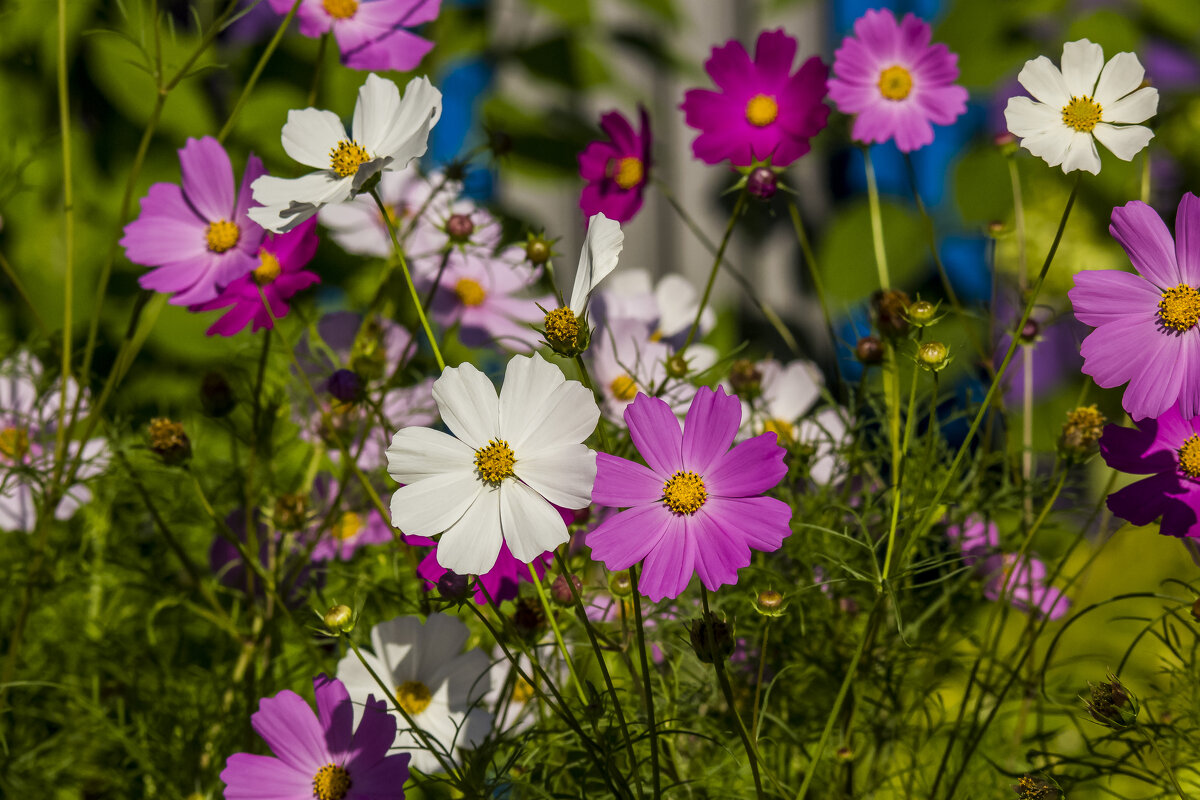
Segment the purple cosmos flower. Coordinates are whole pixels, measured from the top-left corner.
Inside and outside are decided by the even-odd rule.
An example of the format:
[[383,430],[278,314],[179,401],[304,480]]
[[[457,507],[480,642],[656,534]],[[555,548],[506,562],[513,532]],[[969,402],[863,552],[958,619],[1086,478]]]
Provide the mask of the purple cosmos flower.
[[[303,269],[313,257],[317,248],[316,221],[314,217],[286,234],[268,234],[258,252],[259,264],[252,272],[234,280],[212,301],[192,306],[192,312],[210,311],[228,307],[232,307],[208,329],[207,335],[233,336],[253,321],[252,332],[273,327],[272,314],[277,320],[285,317],[289,311],[288,300],[298,292],[320,281],[319,276]],[[268,314],[259,292],[260,286],[270,305],[272,313]]]
[[404,800],[404,784],[409,776],[410,753],[387,754],[396,736],[396,719],[386,712],[386,702],[369,697],[356,730],[354,725],[355,709],[343,683],[322,674],[313,680],[317,715],[303,698],[288,689],[260,701],[259,710],[251,716],[252,726],[277,755],[267,756],[238,753],[230,756],[220,777],[226,785],[224,796],[229,800],[397,800]]
[[1188,192],[1180,201],[1176,219],[1177,242],[1153,208],[1136,200],[1113,210],[1109,230],[1125,250],[1140,275],[1118,270],[1083,271],[1075,275],[1075,286],[1068,293],[1079,321],[1096,328],[1082,343],[1083,369],[1100,387],[1111,388],[1128,383],[1122,405],[1134,420],[1157,418],[1177,403],[1185,420],[1200,413],[1200,332],[1196,327],[1200,317],[1200,279],[1200,199]]
[[[302,0],[297,13],[301,35],[316,39],[331,31],[338,46],[343,64],[355,70],[399,71],[413,70],[433,47],[433,42],[418,36],[407,29],[434,20],[438,16],[441,0]],[[270,0],[271,8],[280,15],[288,14],[294,0]]]
[[636,133],[624,116],[615,111],[604,114],[599,125],[609,141],[591,142],[578,157],[580,176],[587,182],[580,199],[580,207],[587,219],[598,213],[621,223],[631,220],[642,207],[644,190],[650,174],[652,141],[647,111],[639,106],[640,133]]
[[681,431],[678,419],[665,401],[640,394],[624,413],[632,440],[649,467],[600,452],[592,501],[600,505],[629,508],[607,519],[586,538],[594,556],[612,570],[625,569],[644,559],[640,590],[654,601],[679,596],[696,573],[709,590],[737,582],[737,570],[750,564],[751,550],[776,551],[790,532],[791,507],[779,500],[761,495],[785,476],[784,451],[770,432],[731,447],[741,420],[739,398],[704,387],[696,393]]
[[155,183],[141,202],[141,215],[125,227],[121,243],[130,262],[157,268],[140,276],[139,283],[144,289],[173,294],[170,303],[183,306],[207,302],[216,298],[220,289],[259,267],[259,251],[266,231],[250,220],[246,213],[253,203],[249,185],[266,172],[259,159],[252,154],[248,159],[240,188],[235,195],[233,167],[225,151],[215,138],[190,139],[179,153],[183,184]]
[[780,30],[762,32],[757,40],[755,60],[751,61],[744,47],[734,39],[715,49],[704,67],[720,91],[697,89],[687,91],[682,107],[687,125],[702,131],[693,143],[694,156],[712,165],[728,158],[735,167],[769,159],[774,166],[787,166],[810,150],[810,140],[825,127],[830,109],[822,102],[826,94],[827,67],[817,56],[810,57],[794,74],[790,72],[797,48],[797,40]]
[[930,45],[931,28],[927,23],[910,13],[898,23],[890,9],[867,11],[854,25],[855,36],[847,37],[835,54],[834,77],[829,80],[829,95],[842,113],[856,115],[852,131],[853,140],[871,143],[893,140],[901,151],[910,152],[932,143],[934,136],[932,124],[949,125],[966,110],[967,90],[954,84],[958,77],[957,56],[942,44]]
[[320,509],[317,516],[317,523],[309,533],[322,536],[311,552],[311,561],[320,562],[338,559],[348,561],[361,546],[386,543],[392,541],[392,531],[388,523],[371,504],[357,484],[347,485],[342,491],[342,496],[336,515],[324,531],[319,529],[339,491],[339,484],[331,475],[320,475],[314,480],[313,493],[316,508]]
[[453,250],[449,254],[432,302],[432,315],[439,325],[447,327],[458,323],[460,340],[469,347],[481,347],[495,344],[514,352],[533,352],[541,338],[530,324],[543,321],[544,313],[538,307],[538,303],[547,308],[555,307],[555,300],[549,296],[530,298],[524,292],[536,281],[536,274],[524,267],[514,265],[511,258],[493,258],[476,253]]
[[[497,604],[517,597],[519,583],[531,581],[528,565],[513,556],[506,543],[502,543],[495,565],[486,574],[478,576],[473,594],[474,602],[479,605],[488,605],[488,596]],[[419,564],[417,570],[418,576],[426,581],[427,588],[431,590],[437,586],[439,579],[450,571],[437,561],[437,543],[431,538],[412,535],[402,535],[404,542],[412,546],[432,547]],[[553,554],[548,552],[532,561],[539,577],[544,577],[546,569],[553,559]],[[568,525],[574,518],[573,512],[566,512],[562,509],[557,509]]]
[[1157,419],[1136,422],[1138,428],[1127,428],[1112,424],[1107,425],[1099,442],[1101,453],[1108,466],[1121,472],[1150,476],[1111,494],[1106,503],[1115,515],[1136,525],[1147,525],[1161,517],[1161,534],[1179,537],[1200,538],[1200,416],[1185,419],[1177,406],[1169,409]]
[[1027,554],[1019,563],[1015,553],[1002,554],[998,552],[1000,537],[998,527],[994,522],[972,514],[961,524],[947,525],[946,535],[962,552],[964,564],[975,567],[975,572],[985,577],[984,596],[992,601],[997,601],[1003,596],[1013,607],[1025,612],[1032,612],[1055,619],[1062,617],[1068,610],[1069,602],[1059,589],[1046,585],[1047,571],[1044,562]]

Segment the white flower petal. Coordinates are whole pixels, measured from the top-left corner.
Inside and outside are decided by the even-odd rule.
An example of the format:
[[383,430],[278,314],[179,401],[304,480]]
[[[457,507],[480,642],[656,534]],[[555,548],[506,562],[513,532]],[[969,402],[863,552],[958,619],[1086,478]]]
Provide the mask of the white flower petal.
[[500,504],[501,490],[480,483],[480,492],[460,520],[442,534],[436,551],[438,564],[461,575],[476,575],[485,574],[493,568],[504,539],[501,527]]
[[[456,712],[465,712],[491,689],[491,660],[481,649],[473,649],[461,654],[462,644],[451,653],[446,647],[441,649],[442,656],[436,660],[436,669],[432,673],[427,685],[447,686],[447,705],[450,710]],[[432,657],[426,661],[432,666],[435,662]],[[465,644],[465,625],[463,644]]]
[[[336,676],[346,687],[352,699],[364,703],[367,695],[374,693],[377,697],[382,692],[366,668],[353,651],[348,651],[338,663],[336,670]],[[387,672],[381,660],[368,652],[363,652],[364,659],[387,681]]]
[[1064,44],[1061,62],[1061,72],[1069,94],[1074,97],[1092,96],[1104,64],[1103,48],[1087,39],[1082,39]]
[[285,179],[272,176],[262,176],[256,179],[252,186],[255,201],[261,205],[247,210],[248,216],[265,229],[278,233],[289,231],[316,213],[323,204],[341,202],[349,198],[352,188],[352,178],[338,178],[335,173],[325,171],[312,173],[293,179]]
[[389,168],[395,170],[404,168],[412,159],[425,154],[429,132],[440,117],[442,106],[441,93],[423,76],[412,79],[407,85],[402,99],[395,83],[371,73],[360,89],[352,124],[355,138],[372,156],[394,158]]
[[454,434],[472,448],[477,450],[486,446],[489,441],[498,437],[499,425],[498,399],[495,388],[487,377],[470,363],[465,363],[457,367],[448,367],[434,383],[433,394],[445,423]]
[[462,441],[443,432],[423,427],[408,427],[397,432],[386,452],[388,463],[388,472],[398,483],[409,484],[444,473],[472,471],[474,462],[474,450]]
[[1128,123],[1141,123],[1153,116],[1157,111],[1159,97],[1157,89],[1150,87],[1145,87],[1134,92],[1109,105],[1102,104],[1102,118],[1103,122]]
[[1093,98],[1106,112],[1109,105],[1137,89],[1144,80],[1144,69],[1136,55],[1129,52],[1120,52],[1113,56],[1104,67],[1097,84]]
[[1022,138],[1038,134],[1051,129],[1063,127],[1061,110],[1025,97],[1011,97],[1005,109],[1005,117],[1008,130],[1014,135]]
[[435,536],[451,527],[468,514],[470,508],[483,492],[484,485],[478,480],[473,472],[463,471],[443,474],[401,487],[394,492],[391,501],[391,514],[393,526],[406,533],[422,536]]
[[602,214],[592,215],[582,249],[569,304],[570,309],[574,312],[577,318],[582,316],[587,305],[588,297],[594,289],[617,265],[619,255],[623,248],[624,236],[619,224]]
[[596,474],[597,454],[582,444],[572,444],[557,448],[545,450],[532,456],[519,459],[514,467],[515,475],[551,502],[565,508],[584,508],[590,503]]
[[768,376],[766,364],[759,367],[763,372],[762,388],[764,404],[768,415],[773,418],[791,422],[796,420],[815,404],[820,394],[820,388],[823,382],[820,372],[814,364],[804,361],[795,361],[781,368],[776,363],[773,375]]
[[[698,293],[693,284],[681,275],[673,273],[662,277],[655,289],[655,295],[659,312],[658,330],[665,338],[688,329],[695,321],[699,303]],[[706,307],[701,315],[700,333],[711,328],[715,321],[715,313],[711,307]]]
[[1057,166],[1061,164],[1073,140],[1075,132],[1061,124],[1055,128],[1023,138],[1020,144],[1032,154],[1043,159],[1050,166]]
[[1063,158],[1062,167],[1064,173],[1068,173],[1078,170],[1083,170],[1095,175],[1099,173],[1101,167],[1101,163],[1092,134],[1080,132],[1074,132],[1069,146]]
[[565,522],[549,501],[521,482],[509,480],[500,486],[500,522],[505,542],[515,558],[528,564],[544,553],[568,541],[569,535]]
[[421,628],[414,652],[416,662],[415,679],[424,683],[432,689],[440,688],[444,682],[444,672],[448,664],[462,657],[462,650],[469,637],[469,631],[464,623],[458,618],[449,614],[431,613]]
[[558,367],[545,361],[539,354],[530,357],[516,356],[509,361],[499,401],[499,435],[509,443],[518,459],[534,454],[548,447],[580,442],[594,431],[600,413],[591,391],[576,381],[567,381]]
[[1046,56],[1040,56],[1027,62],[1018,75],[1018,81],[1034,98],[1043,103],[1060,109],[1070,102],[1070,94],[1061,72]]
[[1093,132],[1096,138],[1110,151],[1119,158],[1125,161],[1129,161],[1138,153],[1146,147],[1155,134],[1150,129],[1144,126],[1136,125],[1113,126],[1106,123],[1098,123]]
[[289,110],[288,120],[282,128],[282,146],[289,156],[300,163],[322,170],[331,169],[331,151],[336,149],[339,142],[348,138],[341,120],[334,112],[312,108]]

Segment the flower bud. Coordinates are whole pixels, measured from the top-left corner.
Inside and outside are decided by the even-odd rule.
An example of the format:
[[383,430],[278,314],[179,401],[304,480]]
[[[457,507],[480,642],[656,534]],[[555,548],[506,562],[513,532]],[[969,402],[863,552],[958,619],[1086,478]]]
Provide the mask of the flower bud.
[[551,242],[540,235],[536,236],[530,234],[527,241],[525,249],[526,257],[530,263],[540,266],[546,263],[552,256],[552,251]]
[[1097,452],[1099,439],[1107,420],[1094,404],[1076,408],[1068,413],[1058,441],[1059,452],[1066,459],[1076,462],[1085,460]]
[[356,402],[362,398],[364,388],[362,379],[353,371],[345,369],[339,369],[331,375],[326,384],[326,388],[333,397],[339,401],[347,404]]
[[165,464],[173,466],[182,464],[191,458],[192,453],[189,439],[186,434],[182,424],[174,422],[167,418],[153,418],[149,424],[148,429],[150,444],[150,448]]
[[729,374],[729,380],[732,390],[743,400],[750,401],[761,394],[762,373],[754,362],[748,359],[736,359],[731,364]]
[[619,598],[629,597],[632,593],[632,581],[630,575],[627,571],[619,571],[611,574],[608,581],[609,590],[612,595]]
[[560,574],[554,581],[551,586],[550,594],[555,603],[565,607],[574,605],[576,596],[582,596],[582,581],[577,575],[564,575]]
[[902,291],[895,290],[876,291],[871,298],[876,320],[876,327],[882,335],[889,337],[898,337],[904,335],[908,330],[909,326],[906,314],[910,301],[908,295]]
[[1107,681],[1097,684],[1089,683],[1091,695],[1089,700],[1085,701],[1086,709],[1095,721],[1114,730],[1118,730],[1135,726],[1140,706],[1136,698],[1119,680],[1116,676],[1110,674]]
[[872,336],[867,336],[859,339],[855,348],[855,355],[858,360],[865,365],[877,365],[882,362],[884,354],[884,349],[881,341],[878,337]]
[[752,169],[747,178],[746,189],[749,194],[764,201],[769,199],[775,195],[778,187],[778,179],[775,171],[769,168],[760,166]]
[[757,612],[764,616],[771,617],[777,617],[782,615],[786,609],[787,604],[784,597],[780,592],[770,589],[759,592],[754,601],[754,606]]
[[446,232],[452,241],[459,243],[463,243],[469,240],[475,229],[475,226],[471,218],[468,214],[453,214],[448,219],[446,225]]
[[986,229],[987,235],[995,239],[1001,238],[1009,233],[1009,226],[1004,221],[994,220],[987,224]]
[[854,758],[854,751],[848,746],[842,745],[844,746],[839,747],[835,753],[835,758],[841,762],[851,762]]
[[698,619],[693,621],[689,630],[689,635],[692,648],[702,662],[711,664],[727,659],[734,649],[734,643],[731,627],[710,612],[706,612]]
[[1017,138],[1011,133],[1006,131],[994,136],[993,141],[994,145],[1001,151],[1002,155],[1009,156],[1015,154],[1018,150]]
[[462,602],[467,598],[469,580],[468,576],[459,574],[452,571],[446,571],[437,581],[437,589],[441,598],[451,602]]
[[215,418],[222,418],[230,414],[236,405],[236,401],[232,388],[224,374],[216,371],[210,371],[205,374],[201,381],[200,394],[201,403],[204,413],[208,416]]
[[907,317],[909,322],[914,325],[920,327],[929,326],[937,321],[937,306],[929,301],[921,300],[917,300],[910,305],[907,310]]
[[1193,619],[1200,623],[1200,597],[1198,597],[1192,607],[1191,612]]
[[335,633],[346,633],[353,629],[354,625],[352,609],[345,605],[339,604],[331,607],[323,616],[323,621],[326,627],[331,631]]
[[945,344],[935,341],[930,341],[919,345],[917,357],[918,363],[924,368],[934,372],[941,371],[949,362],[949,350]]
[[666,360],[666,372],[668,377],[675,380],[681,380],[687,377],[689,373],[690,366],[688,361],[684,355],[680,353],[674,353]]
[[280,531],[297,531],[304,527],[307,521],[308,495],[301,493],[285,493],[277,497],[274,507],[274,524]]

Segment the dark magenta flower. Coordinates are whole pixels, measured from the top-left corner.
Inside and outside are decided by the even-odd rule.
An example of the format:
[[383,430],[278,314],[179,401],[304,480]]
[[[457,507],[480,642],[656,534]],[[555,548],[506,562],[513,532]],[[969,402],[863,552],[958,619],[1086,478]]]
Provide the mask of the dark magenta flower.
[[1137,421],[1135,429],[1109,424],[1099,440],[1100,451],[1108,466],[1121,472],[1150,476],[1109,495],[1107,505],[1115,515],[1136,525],[1147,525],[1161,517],[1161,534],[1179,537],[1200,538],[1200,415],[1186,421],[1176,405],[1154,420]]
[[752,550],[775,551],[790,532],[791,508],[781,500],[760,496],[786,476],[785,450],[776,443],[776,434],[768,433],[743,441],[731,449],[741,421],[741,402],[721,389],[701,388],[695,395],[682,428],[667,402],[641,393],[623,413],[633,442],[649,466],[599,452],[593,498],[595,504],[629,509],[610,517],[586,537],[593,556],[612,570],[622,570],[644,560],[639,590],[654,601],[679,596],[696,573],[708,590],[737,582],[737,570],[750,564]]
[[773,166],[786,166],[810,151],[810,140],[825,127],[829,111],[823,100],[826,94],[827,67],[817,56],[810,57],[793,75],[791,71],[798,41],[780,29],[759,34],[753,63],[742,44],[734,40],[714,49],[705,67],[720,91],[689,89],[682,106],[687,124],[701,132],[693,143],[694,156],[711,165],[727,159],[735,166],[747,166],[756,161],[770,161]]
[[607,217],[621,223],[631,220],[642,207],[644,190],[650,174],[652,138],[646,109],[639,107],[640,132],[635,132],[624,116],[617,112],[610,112],[602,116],[600,126],[609,139],[590,143],[578,157],[580,175],[587,183],[581,195],[580,206],[587,219],[601,212]]
[[835,54],[834,77],[828,81],[829,95],[841,112],[856,116],[852,131],[853,139],[867,144],[893,140],[901,151],[910,152],[931,143],[935,135],[931,124],[950,125],[966,111],[967,91],[954,83],[958,78],[957,56],[942,44],[930,45],[931,30],[927,23],[910,13],[898,23],[892,11],[871,9],[855,22],[854,35],[846,38]]
[[[321,281],[319,276],[303,269],[315,254],[318,242],[315,217],[284,234],[269,234],[263,241],[258,253],[258,264],[251,272],[236,279],[223,289],[216,298],[208,302],[191,306],[190,311],[198,312],[229,308],[207,331],[208,335],[232,336],[253,322],[252,332],[273,327],[271,315],[278,319],[285,317],[289,311],[288,300],[298,292]],[[270,305],[272,313],[268,314],[259,292],[260,286]]]
[[[531,581],[529,566],[512,555],[507,545],[502,543],[495,565],[486,573],[477,577],[473,591],[474,602],[479,605],[487,605],[489,596],[496,604],[517,598],[519,583]],[[406,544],[433,548],[424,556],[417,569],[417,575],[425,581],[429,590],[438,587],[439,579],[451,572],[437,561],[437,543],[431,538],[412,535],[402,535]],[[531,562],[540,578],[544,577],[546,569],[553,559],[553,554],[549,551]],[[568,525],[574,518],[573,512],[564,513],[562,509],[557,509]]]
[[[341,54],[342,64],[353,69],[403,72],[415,69],[434,44],[406,29],[434,20],[438,16],[441,0],[301,0],[297,13],[301,35],[316,39],[331,32]],[[280,15],[288,14],[294,0],[270,0],[271,8]]]
[[226,785],[224,797],[231,800],[404,800],[404,784],[409,776],[410,753],[387,754],[396,736],[396,719],[387,713],[385,701],[368,698],[359,725],[354,727],[355,708],[343,683],[322,674],[313,680],[317,711],[316,716],[307,702],[290,689],[261,700],[259,710],[251,716],[252,726],[276,755],[266,756],[238,753],[230,756],[220,778]]

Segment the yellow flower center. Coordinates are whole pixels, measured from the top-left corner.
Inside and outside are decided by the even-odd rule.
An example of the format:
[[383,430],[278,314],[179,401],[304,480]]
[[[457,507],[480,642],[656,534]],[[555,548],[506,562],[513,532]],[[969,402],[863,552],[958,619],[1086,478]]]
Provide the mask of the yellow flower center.
[[27,431],[21,428],[13,427],[7,427],[0,431],[0,454],[15,462],[21,462],[30,449],[30,443]]
[[1062,108],[1062,120],[1065,125],[1079,132],[1091,132],[1101,120],[1102,112],[1102,107],[1089,96],[1079,97],[1072,96],[1070,102]]
[[360,165],[370,160],[370,157],[366,150],[357,143],[351,140],[342,140],[330,151],[331,169],[341,177],[347,177],[355,175]]
[[352,784],[349,773],[344,767],[330,763],[320,768],[313,779],[313,797],[317,800],[343,800],[349,792]]
[[763,423],[763,428],[764,432],[773,432],[777,435],[777,440],[781,443],[794,441],[796,437],[796,426],[792,423],[786,420],[779,418],[770,418]]
[[894,101],[904,100],[910,93],[912,88],[912,77],[908,70],[898,65],[894,65],[883,70],[878,81],[878,87],[882,96],[886,99]]
[[414,717],[419,715],[427,709],[431,702],[431,693],[429,689],[423,682],[412,680],[403,682],[396,690],[396,698],[398,703],[409,715]]
[[579,325],[574,313],[571,309],[566,307],[553,310],[547,313],[544,320],[544,325],[547,341],[553,345],[564,346],[574,345],[577,340],[579,332]]
[[1164,291],[1158,305],[1160,320],[1165,327],[1178,332],[1186,332],[1195,326],[1200,318],[1200,292],[1184,283]]
[[512,698],[512,702],[524,704],[535,696],[535,691],[532,685],[522,677],[518,676],[513,689]]
[[234,247],[240,239],[240,231],[236,223],[228,220],[219,220],[208,225],[206,232],[206,242],[209,250],[216,253],[222,253]]
[[357,0],[323,0],[322,4],[326,12],[332,17],[336,19],[344,19],[353,17],[357,10],[358,4]]
[[475,466],[480,478],[485,482],[493,486],[498,486],[505,479],[514,475],[515,455],[506,441],[501,439],[492,439],[486,447],[476,451]]
[[457,283],[455,287],[455,291],[461,303],[464,305],[473,307],[482,304],[486,296],[486,292],[482,286],[475,280],[468,278],[461,278]]
[[1186,475],[1193,478],[1200,478],[1200,435],[1192,434],[1183,443],[1178,453],[1180,470]]
[[636,381],[629,374],[622,374],[612,381],[609,387],[615,399],[623,401],[632,401],[636,396],[638,390]]
[[778,104],[773,97],[759,93],[748,101],[745,110],[746,120],[756,127],[763,127],[775,121],[778,115]]
[[692,515],[705,504],[708,495],[702,478],[693,471],[676,471],[664,485],[663,494],[663,499],[668,508],[674,513]]
[[613,178],[620,188],[628,190],[640,185],[644,178],[644,166],[642,161],[635,157],[624,157],[617,162],[616,168],[613,172]]
[[359,514],[352,512],[344,512],[339,519],[332,527],[331,532],[336,539],[343,541],[350,539],[359,533],[363,527],[362,519]]
[[259,250],[260,264],[253,271],[253,278],[256,283],[260,285],[266,285],[272,283],[281,273],[281,265],[275,255],[264,249]]

